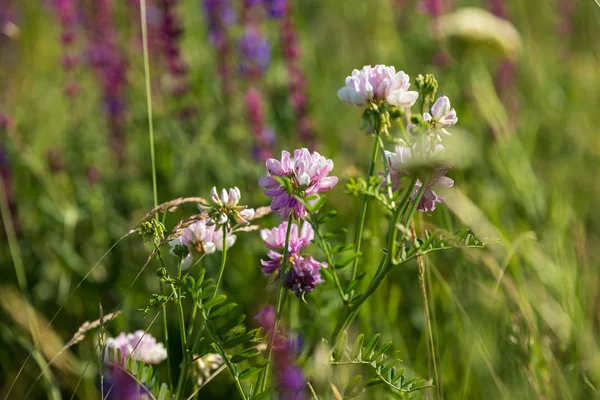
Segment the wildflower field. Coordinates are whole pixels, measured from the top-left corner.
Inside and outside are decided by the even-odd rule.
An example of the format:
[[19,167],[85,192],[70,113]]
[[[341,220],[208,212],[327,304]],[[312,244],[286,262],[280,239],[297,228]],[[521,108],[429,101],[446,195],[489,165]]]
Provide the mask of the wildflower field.
[[596,125],[600,103],[600,4],[593,0],[368,0],[0,0],[0,367],[0,399],[177,399],[600,399],[600,212],[600,136]]

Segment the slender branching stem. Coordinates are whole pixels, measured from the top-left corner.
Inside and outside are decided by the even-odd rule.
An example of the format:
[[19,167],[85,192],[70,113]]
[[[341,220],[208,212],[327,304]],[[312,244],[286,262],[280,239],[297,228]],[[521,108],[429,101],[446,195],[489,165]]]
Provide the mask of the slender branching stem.
[[[369,196],[365,193],[363,196],[356,234],[355,239],[355,251],[360,252],[361,243],[368,203]],[[367,180],[372,177],[374,172],[379,146],[378,140],[374,140],[373,148],[369,167],[367,175]],[[355,279],[359,260],[358,256],[354,261],[352,266],[352,270],[351,281]],[[379,136],[378,132],[374,133]]]
[[316,214],[312,214],[311,217],[312,225],[316,235],[317,239],[317,243],[324,253],[328,265],[331,269],[331,273],[333,277],[334,283],[343,302],[347,305],[347,301],[344,294],[344,291],[341,285],[335,266],[335,262],[331,253],[330,249],[328,245],[324,239],[323,235],[320,229],[318,218]]
[[292,212],[288,219],[285,243],[283,251],[282,263],[280,271],[278,293],[276,303],[276,315],[267,352],[267,358],[268,362],[267,367],[262,370],[257,381],[257,386],[261,392],[265,390],[268,381],[267,377],[271,362],[273,346],[275,337],[281,316],[281,312],[285,299],[285,292],[283,283],[284,281],[286,268],[288,263],[290,237],[292,224],[294,223],[293,214]]

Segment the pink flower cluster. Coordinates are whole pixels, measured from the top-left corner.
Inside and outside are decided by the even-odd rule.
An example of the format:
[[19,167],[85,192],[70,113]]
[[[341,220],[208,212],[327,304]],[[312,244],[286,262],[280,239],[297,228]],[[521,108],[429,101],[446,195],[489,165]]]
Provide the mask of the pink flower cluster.
[[[177,245],[185,245],[188,249],[189,253],[182,263],[182,269],[186,269],[192,266],[195,260],[200,256],[204,254],[211,254],[218,250],[223,251],[223,231],[214,224],[211,225],[209,219],[204,219],[193,224],[187,227],[181,236],[170,242],[172,253]],[[228,233],[226,239],[226,245],[228,249],[235,244],[237,238],[235,234]]]
[[[316,286],[323,282],[320,273],[320,268],[327,268],[327,263],[316,261],[311,255],[300,254],[301,249],[308,246],[314,238],[314,232],[310,224],[305,221],[299,231],[298,225],[294,224],[290,227],[290,238],[288,248],[288,255],[289,259],[292,263],[292,269],[288,271],[284,271],[284,284],[287,289],[294,291],[297,296],[302,296],[304,293],[313,291]],[[280,274],[283,261],[283,256],[279,251],[283,250],[285,245],[288,223],[284,222],[271,230],[265,229],[261,230],[261,236],[266,246],[270,250],[267,254],[269,260],[260,260],[263,267],[262,271],[267,277],[275,273]]]
[[351,76],[346,77],[345,86],[338,91],[338,97],[345,102],[357,106],[363,106],[370,102],[379,103],[386,102],[392,105],[402,107],[409,108],[413,106],[418,97],[418,92],[408,90],[410,86],[409,76],[402,71],[397,73],[394,66],[377,65],[374,67],[366,66],[361,70],[354,70]]
[[[115,338],[109,338],[106,342],[107,347],[111,349],[120,349],[123,363],[126,358],[130,357],[148,364],[157,364],[163,361],[167,358],[167,352],[163,344],[159,342],[151,335],[142,330],[137,330],[136,332],[127,334],[124,332]],[[104,357],[108,357],[107,353]]]
[[[404,145],[396,146],[395,152],[385,152],[390,168],[392,184],[394,191],[400,185],[400,179],[404,176],[409,176],[411,168],[418,166],[427,161],[426,159],[418,159],[416,155],[415,146],[411,147]],[[447,165],[433,167],[431,177],[428,179],[426,188],[418,206],[418,211],[427,212],[435,210],[436,203],[440,203],[445,199],[433,190],[435,188],[448,188],[454,186],[454,181],[445,176],[451,168]],[[415,201],[419,191],[423,184],[421,180],[417,180],[411,196],[412,200]],[[442,151],[443,147],[438,144],[433,156]]]
[[[266,165],[269,175],[259,179],[259,185],[265,189],[265,195],[273,197],[271,205],[272,210],[279,213],[283,218],[287,218],[292,212],[295,218],[305,218],[308,213],[303,203],[294,196],[304,197],[328,191],[337,184],[338,178],[334,176],[328,176],[334,165],[333,161],[322,156],[317,152],[311,152],[305,148],[295,150],[293,159],[290,158],[290,152],[282,151],[281,161],[271,158],[266,161]],[[290,179],[291,192],[277,180],[275,178]]]

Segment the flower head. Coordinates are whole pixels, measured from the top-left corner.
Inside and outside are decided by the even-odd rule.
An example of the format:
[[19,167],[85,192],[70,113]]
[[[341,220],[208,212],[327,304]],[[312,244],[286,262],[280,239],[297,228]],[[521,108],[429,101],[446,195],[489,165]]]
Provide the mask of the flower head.
[[438,98],[431,108],[431,114],[426,112],[423,115],[424,121],[428,122],[432,125],[432,129],[436,137],[441,140],[440,134],[448,137],[450,134],[445,128],[455,125],[458,121],[456,112],[451,106],[450,100],[445,96],[442,97]]
[[[444,198],[436,193],[433,188],[448,188],[454,186],[454,181],[445,176],[450,169],[451,166],[435,164],[432,166],[428,165],[435,161],[444,148],[438,143],[433,152],[422,156],[421,146],[413,145],[414,146],[400,145],[396,146],[395,152],[385,152],[390,170],[390,177],[392,181],[392,187],[395,191],[400,185],[400,181],[402,177],[411,175],[414,170],[418,168],[426,168],[429,170],[426,187],[423,195],[419,202],[418,211],[427,212],[435,210],[435,204],[442,202]],[[417,179],[411,197],[414,202],[423,184],[421,179]]]
[[375,103],[386,102],[392,105],[401,107],[410,108],[415,103],[418,96],[417,92],[408,90],[410,86],[409,76],[402,71],[396,73],[395,66],[376,65],[375,67],[366,66],[361,70],[354,70],[351,76],[346,77],[345,86],[338,91],[338,97],[345,102],[357,106],[363,106],[370,102]]
[[[265,189],[265,195],[273,197],[271,209],[279,213],[283,218],[287,218],[293,212],[295,218],[307,217],[308,213],[303,203],[294,196],[304,197],[328,191],[337,184],[338,178],[334,176],[327,176],[334,166],[333,161],[322,156],[317,152],[310,153],[307,148],[294,150],[294,158],[290,160],[290,153],[283,150],[281,161],[271,158],[266,161],[266,165],[269,175],[259,180],[259,185]],[[274,177],[286,180],[290,184],[284,186]]]
[[323,283],[320,273],[320,267],[327,268],[327,264],[323,262],[319,262],[315,260],[310,256],[295,256],[293,259],[293,266],[291,270],[286,272],[284,279],[284,286],[288,289],[292,290],[299,297],[303,297],[306,292],[312,292],[317,284]]
[[240,225],[248,225],[250,224],[249,220],[253,219],[255,214],[255,210],[246,206],[238,206],[241,196],[240,190],[236,187],[229,189],[229,191],[222,189],[220,196],[215,186],[210,191],[210,197],[214,205],[210,207],[199,206],[199,209],[208,213],[210,217],[210,221],[209,224],[218,224],[216,225],[230,224],[231,220]]
[[163,344],[156,341],[154,337],[142,330],[137,330],[136,332],[127,334],[123,332],[115,338],[109,338],[106,342],[107,347],[113,349],[119,349],[121,352],[122,360],[116,360],[122,363],[125,359],[130,357],[148,364],[157,364],[163,361],[167,358],[167,352]]
[[[181,236],[169,242],[173,253],[177,245],[185,245],[188,249],[188,254],[184,259],[182,263],[182,269],[186,269],[193,265],[198,256],[204,254],[211,254],[218,250],[223,251],[223,230],[218,228],[213,224],[212,226],[206,218],[194,223],[186,228]],[[226,238],[226,245],[229,249],[235,242],[237,237],[229,231]]]
[[[288,261],[292,263],[292,268],[289,270],[284,270],[284,283],[285,287],[295,292],[297,296],[301,297],[307,292],[313,291],[316,285],[322,283],[320,272],[320,267],[327,268],[327,264],[323,262],[318,262],[308,255],[301,254],[300,250],[310,244],[314,238],[314,232],[312,227],[306,220],[299,231],[298,225],[294,224],[290,227],[290,236],[288,250]],[[283,256],[279,251],[283,250],[285,245],[288,223],[284,222],[271,230],[266,229],[262,230],[261,234],[266,246],[270,249],[267,254],[268,260],[260,260],[263,266],[262,270],[265,275],[269,276],[275,273],[279,276],[283,262]]]

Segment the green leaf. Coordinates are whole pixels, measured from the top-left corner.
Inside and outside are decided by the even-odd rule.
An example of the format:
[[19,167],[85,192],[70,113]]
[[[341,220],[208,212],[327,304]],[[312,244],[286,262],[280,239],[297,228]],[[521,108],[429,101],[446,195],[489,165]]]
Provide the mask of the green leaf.
[[320,225],[321,224],[324,223],[331,219],[336,217],[339,214],[337,210],[331,210],[319,217],[318,221]]
[[372,360],[372,352],[379,342],[380,338],[380,334],[378,333],[372,337],[367,344],[364,349],[363,356],[366,360]]
[[357,338],[354,345],[351,355],[351,359],[354,360],[362,361],[362,352],[363,348],[364,336],[363,334],[359,334]]
[[219,304],[223,303],[227,298],[227,296],[223,294],[220,294],[209,300],[205,303],[203,305],[201,308],[203,308],[207,309]]
[[334,357],[334,361],[340,361],[344,355],[347,347],[348,336],[347,331],[344,331],[341,337],[336,346],[333,350]]
[[209,319],[213,319],[222,316],[226,315],[230,313],[238,307],[239,306],[235,303],[228,303],[219,308],[215,310],[211,310],[210,314],[209,315]]
[[239,354],[235,355],[231,358],[231,362],[234,363],[238,363],[249,359],[253,357],[259,353],[259,350],[255,348],[251,348],[246,350]]
[[233,328],[241,325],[245,319],[246,315],[240,314],[242,315],[235,316],[231,318],[220,326],[220,327],[216,329],[216,334],[220,336],[224,336],[225,335]]
[[199,293],[198,292],[197,298],[198,300],[202,300],[209,297],[213,295],[213,294],[216,290],[216,286],[212,285],[205,288]]
[[337,269],[341,269],[345,267],[349,264],[354,260],[362,255],[362,253],[360,252],[353,252],[343,257],[339,260],[336,262],[335,267]]

